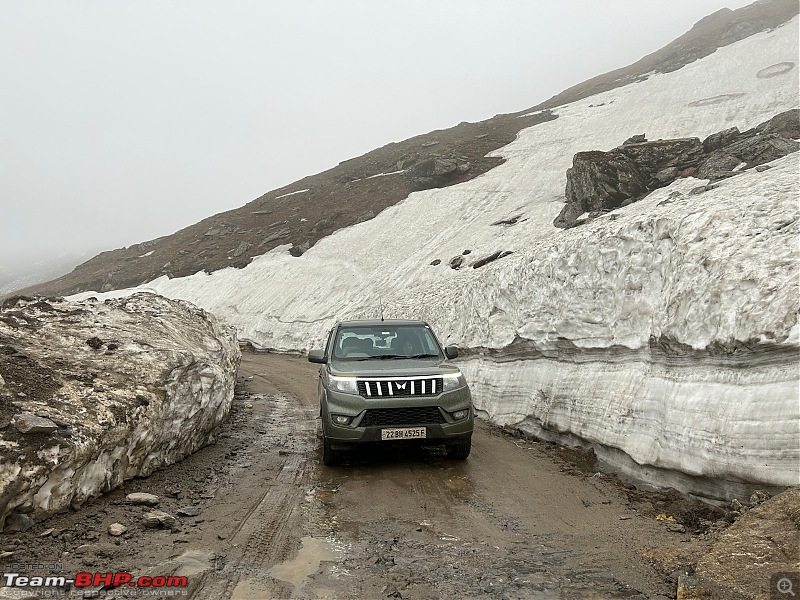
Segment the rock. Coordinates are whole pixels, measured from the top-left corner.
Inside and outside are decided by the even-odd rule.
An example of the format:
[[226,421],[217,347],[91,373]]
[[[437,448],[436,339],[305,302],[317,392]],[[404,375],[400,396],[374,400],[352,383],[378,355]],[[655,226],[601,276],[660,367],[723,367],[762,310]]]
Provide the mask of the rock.
[[232,254],[234,257],[238,257],[245,253],[253,245],[243,241],[239,245],[233,252]]
[[462,254],[464,256],[471,254],[471,250],[469,249],[467,249],[463,251]]
[[6,384],[4,379],[3,378],[1,374],[0,377],[0,391],[2,391]]
[[434,259],[430,264],[430,265],[435,266],[441,263],[441,259]]
[[295,257],[298,257],[305,253],[311,246],[311,242],[307,240],[299,245],[292,246],[292,247],[289,251],[290,254]]
[[177,527],[178,523],[177,518],[161,510],[155,510],[144,514],[143,519],[145,526],[151,528],[163,527],[169,529],[173,529]]
[[291,233],[289,229],[282,229],[273,233],[266,237],[260,242],[258,246],[259,248],[268,243],[288,237]]
[[710,153],[735,141],[741,134],[737,126],[710,135],[703,140],[702,144],[704,152]]
[[770,493],[764,490],[756,490],[751,496],[749,500],[751,507],[754,507],[759,505],[770,499],[772,497]]
[[678,167],[668,167],[657,172],[654,177],[657,181],[660,187],[664,187],[678,178],[679,172]]
[[649,176],[641,171],[636,162],[626,155],[598,151],[578,152],[573,159],[573,166],[567,170],[566,195],[567,203],[553,223],[557,227],[573,227],[579,216],[586,212],[613,209],[624,205],[642,196],[648,191],[647,184]]
[[469,162],[459,158],[453,157],[434,157],[420,162],[414,165],[410,172],[413,177],[449,179],[465,173],[470,170],[471,166]]
[[129,504],[151,506],[156,506],[161,502],[158,496],[148,493],[138,492],[131,493],[126,496],[126,500]]
[[482,258],[476,261],[472,266],[474,270],[496,260],[512,254],[512,251],[498,251],[490,255]]
[[581,224],[581,215],[615,209],[640,199],[655,189],[669,185],[679,177],[693,176],[714,181],[736,175],[739,167],[751,168],[800,150],[800,144],[790,137],[800,135],[797,109],[781,114],[742,134],[736,126],[713,134],[701,142],[697,137],[647,142],[643,134],[629,138],[622,145],[608,152],[594,151],[577,153],[573,159],[573,166],[566,172],[567,179],[565,191],[566,204],[553,222],[556,227],[567,228]]
[[180,508],[175,512],[179,516],[186,516],[191,517],[198,516],[201,512],[199,508],[195,506],[188,506]]
[[759,165],[754,169],[758,172],[763,172],[771,168],[772,168],[772,166],[768,164],[763,164],[765,165]]
[[120,536],[127,532],[127,527],[119,523],[114,523],[108,526],[108,534],[115,537]]
[[21,433],[27,434],[30,433],[51,433],[58,430],[58,425],[48,418],[44,418],[28,413],[22,413],[14,416],[14,427]]
[[794,152],[800,150],[800,144],[792,139],[788,139],[774,133],[769,133],[741,140],[724,147],[725,152],[734,156],[747,164],[747,168],[775,160]]
[[463,256],[459,255],[450,259],[449,264],[452,269],[456,270],[460,268],[463,264],[464,260]]
[[35,523],[31,518],[24,514],[18,513],[13,513],[5,517],[5,524],[3,530],[5,532],[24,532],[31,528]]
[[646,142],[646,134],[639,134],[631,137],[624,141],[622,145],[626,145],[636,143],[641,143]]
[[666,527],[669,532],[676,533],[686,533],[686,529],[685,526],[679,523],[667,523]]
[[668,167],[675,167],[682,169],[696,165],[703,154],[702,144],[698,138],[678,138],[680,139],[661,140],[636,144],[631,144],[617,148],[612,153],[622,154],[632,159],[642,171],[652,177],[657,172]]
[[[493,226],[500,225],[507,225],[511,226],[517,224],[520,220],[523,215],[519,214],[509,218],[496,221],[490,224]],[[522,220],[527,220],[526,218]]]
[[104,342],[99,338],[97,337],[92,337],[86,340],[87,345],[94,349],[99,349],[103,346]]
[[370,210],[356,218],[354,224],[356,224],[364,222],[372,219],[376,216],[375,215],[374,211]]
[[768,121],[758,126],[762,134],[777,134],[785,138],[794,140],[800,138],[800,109],[796,108],[780,113]]
[[719,150],[714,152],[702,161],[698,167],[694,177],[701,179],[717,180],[734,175],[733,169],[740,165],[743,161],[724,150]]

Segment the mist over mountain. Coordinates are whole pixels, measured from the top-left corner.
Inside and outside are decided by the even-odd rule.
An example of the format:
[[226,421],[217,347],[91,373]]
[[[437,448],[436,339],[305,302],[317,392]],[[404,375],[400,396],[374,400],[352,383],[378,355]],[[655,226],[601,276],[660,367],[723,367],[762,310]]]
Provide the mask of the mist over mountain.
[[[702,19],[680,38],[631,65],[587,80],[529,109],[473,123],[462,122],[454,128],[434,131],[383,147],[344,162],[334,168],[271,191],[237,209],[214,215],[168,236],[101,253],[64,276],[44,284],[26,287],[19,293],[69,294],[87,290],[107,291],[137,285],[164,275],[171,277],[187,276],[202,270],[210,272],[227,267],[241,268],[278,245],[291,244],[298,255],[338,229],[369,219],[408,196],[411,192],[453,185],[478,177],[504,160],[488,154],[512,141],[520,130],[557,117],[546,110],[647,78],[648,74],[673,71],[738,40],[779,25],[798,12],[797,3],[790,0],[777,0],[756,3],[734,11],[725,8]],[[386,177],[374,177],[381,173],[395,173]],[[287,195],[306,189],[310,191],[297,195]]]

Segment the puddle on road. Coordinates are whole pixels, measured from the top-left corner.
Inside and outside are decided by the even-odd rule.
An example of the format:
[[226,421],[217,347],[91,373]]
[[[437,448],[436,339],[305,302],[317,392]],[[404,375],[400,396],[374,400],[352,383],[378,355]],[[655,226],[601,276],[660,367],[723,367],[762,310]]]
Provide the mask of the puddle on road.
[[468,501],[473,494],[473,485],[467,476],[455,476],[447,478],[444,482],[446,489],[457,498],[464,501]]
[[338,556],[336,550],[330,542],[312,537],[302,537],[302,545],[296,557],[274,566],[269,573],[271,577],[291,584],[299,588],[304,580],[318,572],[322,562],[335,560]]

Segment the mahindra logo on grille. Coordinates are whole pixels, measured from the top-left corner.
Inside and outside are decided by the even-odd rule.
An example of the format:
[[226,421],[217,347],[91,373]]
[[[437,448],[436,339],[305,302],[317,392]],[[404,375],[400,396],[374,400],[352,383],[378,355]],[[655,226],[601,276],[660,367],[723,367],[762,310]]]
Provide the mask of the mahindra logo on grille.
[[359,394],[366,397],[385,396],[410,396],[435,395],[442,392],[442,377],[418,377],[416,378],[390,379],[359,379],[357,383]]

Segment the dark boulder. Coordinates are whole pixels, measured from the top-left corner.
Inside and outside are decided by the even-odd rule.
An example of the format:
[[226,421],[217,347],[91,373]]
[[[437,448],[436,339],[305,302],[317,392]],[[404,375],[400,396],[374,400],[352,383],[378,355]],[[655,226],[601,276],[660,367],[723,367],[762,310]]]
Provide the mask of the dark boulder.
[[463,265],[464,261],[464,257],[462,255],[458,255],[450,259],[449,264],[452,269],[457,270]]
[[702,143],[703,149],[707,154],[729,144],[736,140],[741,134],[737,126],[709,135]]
[[410,173],[413,177],[430,178],[453,178],[465,173],[472,167],[469,162],[456,157],[433,157],[416,164],[411,168]]
[[566,173],[566,204],[553,222],[556,227],[567,228],[579,225],[609,211],[639,200],[653,190],[669,185],[678,178],[692,176],[713,181],[736,175],[740,170],[755,167],[800,150],[800,143],[793,138],[800,138],[800,110],[794,109],[779,114],[754,128],[743,133],[735,127],[712,134],[701,142],[697,137],[646,142],[643,134],[629,138],[623,145],[608,152],[595,151],[577,153],[573,159],[573,165]]
[[290,255],[294,257],[299,257],[303,255],[311,246],[311,242],[307,240],[299,245],[293,245],[289,250]]
[[491,254],[476,261],[472,264],[473,269],[477,269],[489,263],[499,259],[507,256],[513,253],[512,251],[498,251]]
[[738,141],[725,147],[725,152],[736,157],[748,165],[744,168],[750,168],[785,156],[800,149],[800,143],[776,133],[766,133]]
[[694,177],[701,179],[717,180],[735,175],[734,169],[743,162],[740,159],[728,153],[727,150],[717,150],[708,156],[698,167]]
[[622,145],[626,145],[634,143],[641,143],[646,142],[646,134],[639,134],[631,137],[624,141]]
[[567,170],[566,197],[567,203],[553,224],[559,227],[572,227],[578,218],[582,213],[612,209],[626,205],[648,191],[647,184],[648,177],[631,158],[622,153],[594,151],[577,153],[574,157],[572,167]]
[[662,140],[625,145],[612,151],[624,154],[637,164],[643,172],[655,174],[663,169],[670,167],[681,169],[696,166],[703,155],[703,146],[698,138],[683,138],[679,139]]
[[768,121],[759,125],[757,129],[763,134],[768,134],[773,133],[781,135],[783,137],[796,140],[800,137],[800,109],[791,109],[780,113]]

